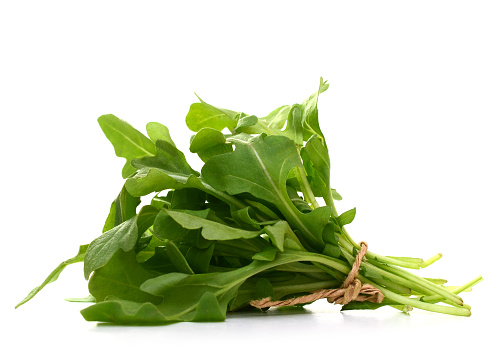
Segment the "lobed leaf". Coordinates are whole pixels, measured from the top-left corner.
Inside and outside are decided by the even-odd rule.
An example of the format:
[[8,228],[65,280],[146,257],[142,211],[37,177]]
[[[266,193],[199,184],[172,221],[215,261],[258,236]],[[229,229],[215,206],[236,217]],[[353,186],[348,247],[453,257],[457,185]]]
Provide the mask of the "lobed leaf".
[[151,156],[155,154],[155,146],[152,141],[125,121],[120,119],[113,115],[107,114],[99,117],[98,122],[107,139],[112,143],[116,155],[126,159],[126,163],[122,171],[122,177],[126,178],[137,170],[131,165],[131,161],[134,159],[146,156]]

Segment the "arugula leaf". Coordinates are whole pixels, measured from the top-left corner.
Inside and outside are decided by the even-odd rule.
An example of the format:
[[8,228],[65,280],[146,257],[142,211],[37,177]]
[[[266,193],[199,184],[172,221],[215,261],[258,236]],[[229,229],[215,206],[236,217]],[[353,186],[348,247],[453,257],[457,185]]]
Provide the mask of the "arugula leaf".
[[131,165],[131,161],[134,159],[146,156],[151,156],[155,154],[155,146],[152,141],[125,121],[120,119],[113,115],[107,114],[99,117],[98,122],[105,135],[112,144],[117,156],[125,158],[126,162],[122,171],[122,176],[124,179],[131,175],[136,169]]
[[356,208],[351,209],[343,213],[337,217],[337,220],[340,226],[342,227],[347,224],[349,224],[354,220],[356,213]]
[[104,301],[107,297],[112,296],[125,300],[140,302],[146,302],[159,303],[161,299],[148,293],[144,292],[139,289],[140,285],[145,281],[151,278],[158,276],[158,272],[147,270],[136,261],[136,256],[133,250],[126,252],[122,250],[118,250],[104,266],[94,271],[93,275],[89,281],[88,286],[90,292],[97,302]]
[[235,144],[236,148],[234,152],[216,156],[207,161],[202,169],[202,175],[205,181],[218,190],[234,195],[246,192],[271,203],[279,209],[285,218],[302,236],[306,243],[316,250],[321,250],[324,244],[321,235],[323,228],[331,213],[330,207],[323,207],[315,210],[305,215],[297,209],[292,202],[287,192],[286,179],[293,167],[303,167],[294,142],[285,136],[269,136],[263,135],[254,137],[232,137],[228,139]]
[[144,206],[137,215],[106,232],[92,242],[87,249],[84,261],[84,276],[88,280],[90,273],[106,265],[117,251],[121,249],[126,252],[132,250],[136,244],[139,238],[152,224],[158,212],[157,209],[151,206]]
[[22,301],[17,304],[15,308],[17,308],[30,300],[40,291],[47,285],[57,280],[59,276],[65,268],[69,265],[83,261],[88,247],[88,245],[80,245],[77,255],[63,262],[54,269],[42,283],[42,284],[34,288]]
[[211,105],[205,102],[199,97],[200,103],[195,103],[191,105],[188,113],[186,116],[186,124],[189,129],[196,132],[205,127],[212,128],[220,131],[227,127],[231,132],[236,126],[239,113],[231,110],[219,108]]
[[166,210],[167,214],[184,228],[189,229],[201,229],[201,233],[204,238],[208,240],[228,240],[244,238],[244,239],[255,238],[260,234],[260,231],[250,231],[231,227],[227,225],[189,214],[172,210]]
[[157,122],[149,122],[146,126],[147,133],[149,137],[155,144],[159,140],[165,141],[169,143],[175,147],[176,146],[172,139],[170,135],[169,129],[165,126]]
[[104,225],[103,232],[105,232],[111,229],[136,215],[136,209],[139,205],[141,201],[139,197],[135,197],[129,194],[129,193],[124,186],[119,194],[116,199],[112,202],[109,213]]
[[[317,104],[320,94],[328,89],[328,83],[321,78],[318,90],[301,103],[281,106],[264,117],[218,108],[202,101],[191,105],[185,123],[195,133],[190,140],[190,152],[195,153],[205,162],[200,173],[193,169],[173,141],[168,128],[157,122],[147,123],[146,130],[149,138],[113,115],[104,115],[97,119],[103,131],[114,147],[116,155],[126,160],[122,173],[126,184],[112,203],[101,234],[88,245],[83,245],[76,256],[62,263],[17,306],[28,301],[47,284],[56,280],[67,265],[84,260],[84,272],[94,304],[80,312],[86,320],[125,324],[166,324],[181,321],[225,321],[227,311],[250,307],[251,300],[258,298],[287,299],[307,294],[319,289],[340,287],[355,263],[360,246],[351,237],[345,227],[355,219],[356,207],[339,215],[333,201],[342,198],[330,185],[330,160],[327,144],[319,125]],[[386,300],[378,304],[350,302],[343,309],[374,309],[387,305],[408,313],[413,307],[435,312],[467,316],[471,311],[457,294],[469,290],[483,278],[479,277],[459,287],[445,286],[446,280],[423,278],[402,268],[421,269],[440,259],[441,253],[427,259],[383,256],[367,251],[359,266],[358,280],[381,291]],[[137,211],[143,196],[154,193],[150,203]]]
[[226,138],[224,134],[220,131],[216,129],[206,127],[201,129],[192,137],[189,150],[193,153],[197,153],[200,158],[205,162],[211,157],[216,155],[231,152],[233,151],[232,144],[226,142]]
[[169,323],[173,321],[166,318],[156,305],[149,302],[142,303],[131,301],[117,299],[113,299],[95,304],[82,310],[81,313],[85,320],[90,321],[109,322],[124,325],[152,325]]

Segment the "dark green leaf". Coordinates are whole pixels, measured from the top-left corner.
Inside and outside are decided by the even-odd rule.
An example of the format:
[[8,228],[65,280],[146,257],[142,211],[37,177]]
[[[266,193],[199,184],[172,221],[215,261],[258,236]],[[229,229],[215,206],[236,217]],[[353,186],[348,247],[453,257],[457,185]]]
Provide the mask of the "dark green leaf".
[[215,244],[211,243],[206,249],[201,249],[197,247],[190,247],[186,254],[186,259],[192,270],[196,273],[207,273],[209,269],[211,259],[212,259]]
[[148,206],[144,206],[139,213],[139,214],[106,232],[96,239],[91,242],[87,250],[84,261],[84,275],[87,280],[91,272],[105,265],[120,248],[126,252],[132,250],[136,244],[139,238],[152,224],[158,212],[154,207]]
[[224,321],[226,317],[226,309],[221,307],[215,295],[210,292],[205,292],[199,301],[194,317],[192,321],[197,322],[213,322]]
[[179,272],[187,274],[194,274],[194,272],[189,265],[186,259],[182,253],[176,245],[176,244],[169,240],[166,244],[166,249],[165,249],[172,263]]
[[307,214],[303,214],[294,206],[287,193],[286,179],[290,171],[297,166],[302,167],[295,143],[287,137],[281,136],[271,136],[262,135],[254,137],[232,137],[228,139],[235,143],[236,147],[234,152],[213,157],[203,166],[202,173],[204,180],[217,190],[228,192],[231,196],[246,192],[260,199],[267,201],[280,209],[283,215],[293,228],[303,235],[304,241],[317,250],[323,249],[323,242],[321,238],[321,234],[324,224],[330,216],[330,207],[324,207],[316,209]]
[[153,304],[148,302],[144,303],[140,303],[131,301],[119,300],[110,300],[95,304],[82,310],[81,313],[85,320],[90,321],[106,322],[124,325],[152,325],[169,323],[174,321],[166,318],[160,310]]
[[131,301],[159,303],[161,299],[148,293],[142,291],[138,288],[145,280],[156,277],[159,273],[145,269],[136,261],[136,257],[133,251],[125,252],[119,249],[108,262],[102,267],[94,271],[88,285],[89,291],[99,303],[109,296],[112,296]]
[[261,278],[256,282],[255,289],[255,296],[253,299],[273,298],[274,294],[274,290],[272,284],[269,279],[265,278]]

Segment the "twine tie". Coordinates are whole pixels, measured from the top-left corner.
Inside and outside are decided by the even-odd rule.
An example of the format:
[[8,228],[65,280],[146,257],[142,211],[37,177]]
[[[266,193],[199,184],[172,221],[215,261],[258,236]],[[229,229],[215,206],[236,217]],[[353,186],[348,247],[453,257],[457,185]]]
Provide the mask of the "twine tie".
[[344,305],[352,301],[357,301],[361,302],[366,301],[377,303],[381,303],[385,297],[380,290],[369,284],[363,284],[356,278],[358,274],[361,263],[368,248],[368,244],[364,241],[360,243],[361,248],[355,259],[351,270],[341,287],[337,289],[322,289],[314,291],[310,294],[284,300],[272,301],[270,297],[250,301],[250,305],[254,307],[261,308],[285,306],[290,306],[298,304],[310,303],[319,299],[326,298],[329,303],[332,303]]

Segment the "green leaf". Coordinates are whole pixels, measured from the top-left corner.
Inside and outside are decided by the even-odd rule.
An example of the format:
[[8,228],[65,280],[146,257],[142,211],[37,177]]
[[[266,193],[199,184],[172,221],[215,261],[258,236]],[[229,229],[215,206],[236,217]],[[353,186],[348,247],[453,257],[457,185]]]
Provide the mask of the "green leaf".
[[243,200],[257,211],[264,215],[267,219],[272,220],[277,220],[281,218],[273,211],[264,204],[260,202],[248,199]]
[[332,195],[333,199],[339,201],[343,199],[341,195],[334,189],[330,189],[332,190]]
[[40,291],[48,284],[53,282],[57,280],[59,276],[65,268],[69,265],[83,261],[88,247],[88,245],[80,245],[77,255],[63,262],[54,269],[42,283],[42,284],[34,288],[22,301],[17,304],[15,308],[17,308],[30,300]]
[[190,107],[188,114],[186,116],[186,124],[190,130],[196,132],[205,127],[216,129],[220,131],[227,127],[231,131],[235,128],[239,112],[224,109],[213,106],[205,102],[198,97],[202,103],[193,103]]
[[187,274],[194,274],[194,272],[189,265],[186,259],[182,253],[176,245],[172,241],[168,241],[166,244],[166,251],[172,263],[176,268],[179,272]]
[[231,213],[232,218],[241,226],[247,226],[251,228],[260,229],[260,223],[251,216],[253,214],[253,210],[250,206],[246,206],[246,207],[236,210],[232,210]]
[[[162,240],[171,240],[176,242],[180,242],[188,239],[188,235],[192,232],[190,229],[185,228],[169,215],[168,210],[162,208],[159,212],[155,220],[154,226],[153,233],[158,238]],[[196,211],[187,211],[185,210],[182,212],[202,218],[206,219],[209,213],[209,209],[204,210]]]
[[268,278],[261,278],[256,282],[255,289],[255,295],[254,299],[271,298],[273,298],[274,294],[274,290],[272,284]]
[[96,302],[96,301],[94,297],[95,296],[89,295],[87,297],[77,298],[65,298],[64,300],[68,302],[73,302],[86,303],[92,303]]
[[283,106],[279,107],[271,112],[265,117],[261,118],[259,122],[263,123],[265,126],[271,129],[282,130],[287,121],[288,116],[292,106],[286,105]]
[[169,132],[169,129],[165,126],[157,122],[149,122],[146,126],[147,133],[151,140],[155,143],[159,140],[165,141],[169,143],[174,146],[175,146],[175,144],[172,139]]
[[225,315],[228,304],[234,297],[239,287],[252,272],[259,269],[255,265],[249,267],[227,272],[189,275],[178,273],[170,273],[148,280],[141,285],[141,289],[154,295],[163,297],[163,301],[159,306],[160,310],[169,318],[184,321],[191,321],[196,319],[197,310],[200,302],[204,295],[209,292],[215,297],[221,312]]
[[145,156],[153,156],[155,153],[155,146],[152,141],[125,121],[120,119],[113,115],[107,114],[99,117],[98,122],[108,140],[112,143],[116,155],[126,159],[126,163],[123,169],[122,174],[123,178],[126,178],[136,170],[131,164],[131,160]]
[[161,169],[148,167],[141,169],[126,180],[125,185],[127,190],[134,196],[145,196],[154,192],[160,192],[167,189],[178,189],[190,187],[197,188],[203,188],[201,181],[194,175],[190,175],[172,172]]
[[221,154],[225,153],[232,152],[233,149],[231,144],[226,143],[226,139],[224,134],[220,131],[216,129],[212,128],[202,128],[192,138],[189,150],[193,153],[197,153],[200,158],[205,162],[211,157]]
[[114,323],[122,325],[152,325],[169,323],[174,321],[166,318],[162,312],[153,304],[148,302],[144,303],[140,303],[131,301],[119,300],[110,300],[95,304],[82,310],[81,313],[85,320],[89,321],[93,321]]
[[323,197],[326,202],[330,202],[330,161],[327,149],[322,139],[315,135],[313,135],[307,142],[305,146],[301,150],[301,155],[304,161],[304,164],[306,171],[310,177],[310,181],[311,187],[315,195]]
[[302,115],[301,106],[295,103],[291,108],[288,115],[286,127],[282,133],[291,139],[295,142],[295,143],[299,145],[303,145],[303,136]]
[[182,189],[177,189],[172,191],[170,203],[170,208],[175,210],[179,209],[196,210],[202,210],[206,209],[206,199],[207,195],[204,191],[194,188],[186,188]]
[[289,225],[286,221],[282,220],[272,225],[265,226],[263,230],[268,236],[275,247],[280,251],[284,251],[284,243],[287,235],[292,235],[293,233]]
[[341,227],[347,224],[349,224],[354,220],[356,213],[356,208],[354,208],[352,209],[347,211],[338,216],[337,220],[338,222]]
[[256,116],[252,115],[247,115],[243,113],[240,113],[238,122],[236,127],[235,130],[236,133],[240,133],[245,131],[246,129],[247,133],[250,133],[248,127],[254,126],[258,123],[258,119]]
[[135,197],[129,194],[124,185],[122,189],[117,198],[112,202],[111,206],[110,211],[104,225],[103,232],[105,232],[111,229],[136,215],[136,209],[139,205],[141,201],[139,197]]
[[98,303],[106,299],[109,295],[130,301],[159,303],[161,299],[148,293],[142,291],[138,288],[145,280],[156,277],[159,273],[145,269],[136,260],[136,256],[133,251],[125,252],[119,249],[104,266],[95,270],[88,284],[89,291],[95,298]]
[[301,233],[305,242],[318,250],[322,250],[324,245],[321,235],[323,228],[331,213],[330,207],[322,207],[314,210],[307,214],[300,212],[293,204],[287,192],[286,180],[289,173],[294,167],[302,167],[295,143],[285,136],[267,136],[263,134],[255,137],[235,136],[228,139],[235,144],[236,148],[234,152],[213,157],[202,167],[202,174],[205,182],[220,191],[224,191],[232,195],[247,193],[272,204],[278,208],[293,228]]
[[139,213],[139,214],[106,232],[91,242],[87,250],[84,261],[84,275],[87,280],[90,274],[95,270],[104,266],[120,248],[126,252],[132,250],[136,244],[139,238],[152,224],[158,212],[157,209],[151,206],[144,206]]
[[304,140],[308,140],[312,135],[316,134],[324,140],[324,137],[319,125],[317,104],[319,95],[328,89],[329,85],[328,85],[327,81],[323,81],[323,78],[320,78],[320,82],[318,90],[314,93],[301,104],[303,111],[302,119],[303,123],[304,134]]
[[202,228],[201,233],[204,238],[208,240],[229,240],[243,238],[247,239],[257,237],[260,233],[260,231],[251,231],[235,228],[203,218],[186,213],[170,210],[166,210],[167,214],[183,227],[190,230]]
[[[200,178],[195,173],[191,174],[174,171],[173,168],[169,170],[155,166],[160,166],[160,161],[147,160],[147,166],[144,166],[126,180],[125,184],[126,188],[130,194],[136,197],[144,196],[154,192],[160,192],[169,189],[173,189],[196,188],[223,201],[236,209],[242,208],[247,205],[234,197],[226,194],[208,185]],[[143,161],[136,165],[144,164]]]
[[252,258],[253,260],[268,261],[273,261],[275,258],[277,254],[278,249],[276,247],[272,246],[267,246],[261,251],[253,255]]
[[133,160],[132,165],[137,168],[159,168],[170,172],[188,175],[198,175],[198,173],[191,168],[182,152],[169,142],[160,139],[156,141],[156,156],[148,156]]
[[220,322],[225,320],[226,316],[225,309],[222,309],[214,294],[210,292],[205,292],[199,301],[194,317],[192,321],[197,322]]
[[215,246],[213,242],[205,249],[201,249],[197,247],[190,247],[186,254],[186,259],[192,270],[196,273],[207,273],[209,269],[210,264]]

